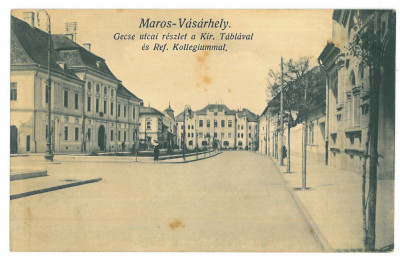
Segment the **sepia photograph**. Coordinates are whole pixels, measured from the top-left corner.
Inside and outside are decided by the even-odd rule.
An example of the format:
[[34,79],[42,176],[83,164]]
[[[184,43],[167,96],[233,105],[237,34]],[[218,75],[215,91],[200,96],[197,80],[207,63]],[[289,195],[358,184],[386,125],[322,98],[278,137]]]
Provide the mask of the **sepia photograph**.
[[395,141],[396,11],[392,9],[39,9],[10,9],[10,157],[9,234],[11,252],[241,252],[394,253]]

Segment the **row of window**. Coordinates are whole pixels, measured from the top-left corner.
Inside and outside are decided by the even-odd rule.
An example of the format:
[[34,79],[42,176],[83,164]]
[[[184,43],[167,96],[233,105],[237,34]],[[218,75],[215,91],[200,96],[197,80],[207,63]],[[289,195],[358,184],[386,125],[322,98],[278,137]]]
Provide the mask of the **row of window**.
[[[68,108],[69,106],[69,91],[65,90],[64,91],[64,107]],[[74,95],[74,109],[78,109],[79,107],[79,95],[80,94],[76,93]],[[45,102],[48,103],[48,90],[46,86],[45,98]]]
[[[88,82],[88,94],[91,94],[92,89],[92,85],[91,82]],[[99,95],[100,93],[100,86],[98,83],[96,86],[96,94]],[[107,96],[108,90],[109,89],[106,86],[103,88],[104,96]],[[114,97],[114,89],[111,89],[111,97]]]
[[[69,127],[65,126],[64,129],[64,140],[67,141],[69,140]],[[79,127],[75,127],[74,132],[74,140],[77,141],[79,140]],[[47,138],[48,130],[48,126],[46,124],[46,140]]]
[[[67,141],[69,140],[69,127],[65,126],[64,129],[64,140]],[[79,127],[75,127],[74,132],[74,140],[77,141],[79,140]],[[90,129],[89,127],[86,135],[87,137],[87,141],[91,141],[92,138],[91,133],[91,127]],[[110,141],[114,141],[114,130],[111,130],[110,133]],[[127,139],[127,132],[125,131],[123,131],[123,141],[125,142]],[[121,141],[121,131],[118,131],[117,134],[117,140],[120,141]],[[46,130],[45,137],[47,140],[48,134],[48,125],[46,125]]]
[[[223,146],[227,147],[228,145],[229,147],[229,141],[223,141]],[[206,141],[202,141],[201,144],[203,146],[207,146],[208,144],[208,142]],[[191,140],[189,141],[188,142],[189,146],[193,146],[193,141]]]
[[[239,129],[243,130],[244,128],[244,126],[239,124],[238,125],[238,131]],[[250,125],[249,125],[248,128],[250,131],[252,126]],[[255,129],[257,130],[258,126],[259,125],[255,125]]]
[[[91,112],[92,108],[91,103],[92,100],[90,96],[88,96],[87,99],[87,111],[90,112]],[[97,97],[96,99],[95,110],[96,113],[99,113],[100,109],[100,101]],[[110,115],[113,116],[114,114],[114,103],[112,102],[110,102]],[[107,102],[105,99],[103,106],[103,114],[107,114]],[[126,118],[127,116],[127,107],[125,104],[123,107],[123,117]],[[118,104],[117,111],[118,118],[119,117],[121,117],[121,104]],[[134,106],[132,109],[132,119],[134,120],[136,116],[136,109]]]
[[[208,132],[204,134],[201,132],[199,132],[198,135],[199,138],[203,138],[203,134],[205,138],[207,138],[211,137],[210,134],[210,132]],[[194,137],[194,133],[187,133],[188,138],[193,137]],[[225,133],[223,132],[221,132],[220,135],[221,138],[225,138]],[[232,137],[232,133],[228,132],[230,133],[227,133],[229,139],[230,138]],[[216,132],[214,132],[214,137],[218,137],[218,133]]]
[[[199,127],[203,127],[204,126],[204,122],[203,120],[199,120]],[[226,124],[225,120],[221,120],[220,123],[220,125],[221,127],[225,127],[225,122]],[[206,126],[209,127],[211,126],[211,122],[210,120],[206,120]],[[214,120],[214,127],[218,127],[219,120],[218,122],[218,120]],[[232,126],[232,120],[228,120],[228,127],[231,128]],[[193,130],[193,125],[188,125],[188,129],[190,129],[190,126]]]
[[[210,127],[211,122],[210,120],[206,120],[206,127]],[[231,128],[232,126],[232,120],[228,120],[228,127]],[[203,127],[203,120],[199,120],[199,127]],[[218,120],[214,120],[214,127],[218,127]],[[225,120],[221,120],[221,127],[225,127]],[[237,128],[243,130],[244,128],[244,126],[239,124]],[[194,127],[193,125],[189,125],[188,124],[187,129],[194,129]],[[251,126],[249,124],[249,130],[251,130]],[[255,125],[255,129],[257,129],[257,127],[259,126]]]
[[[245,134],[241,133],[236,134],[238,135],[238,138],[242,138],[245,136],[243,135]],[[249,134],[249,138],[251,138],[252,137],[250,132]]]
[[[17,99],[17,83],[15,82],[11,82],[10,85],[10,101],[16,101]],[[68,90],[64,90],[64,107],[67,108],[69,107],[69,92]],[[74,97],[74,109],[79,109],[79,94],[75,92]],[[92,101],[90,96],[88,96],[87,103],[87,112],[91,112],[92,109],[91,102]],[[95,109],[97,114],[100,110],[100,105],[99,104],[100,102],[98,98],[96,98],[96,102]],[[104,101],[103,108],[103,113],[107,115],[107,101]],[[110,107],[110,114],[113,115],[114,113],[114,104],[115,103],[111,102]],[[45,102],[48,103],[49,98],[48,94],[48,90],[46,86],[45,97]],[[124,117],[126,118],[127,114],[127,107],[128,106],[124,105],[123,112]],[[121,106],[122,105],[118,104],[118,117],[122,116],[121,115]],[[132,118],[135,119],[136,113],[136,109],[137,108],[133,107]],[[111,90],[112,92],[112,96],[113,94],[113,90]],[[105,89],[106,91],[106,86]]]
[[[193,137],[194,137],[194,133],[187,133],[188,138]],[[238,133],[238,138],[243,138],[244,136],[244,134],[242,133]],[[203,133],[201,132],[199,132],[198,135],[199,138],[203,138]],[[223,138],[225,137],[225,133],[223,132],[221,132],[220,137]],[[210,133],[208,131],[205,135],[205,137],[210,137]],[[232,133],[228,133],[228,138],[231,138],[232,137]],[[218,137],[218,133],[216,132],[214,132],[214,137]],[[249,133],[249,138],[252,138],[251,133]]]

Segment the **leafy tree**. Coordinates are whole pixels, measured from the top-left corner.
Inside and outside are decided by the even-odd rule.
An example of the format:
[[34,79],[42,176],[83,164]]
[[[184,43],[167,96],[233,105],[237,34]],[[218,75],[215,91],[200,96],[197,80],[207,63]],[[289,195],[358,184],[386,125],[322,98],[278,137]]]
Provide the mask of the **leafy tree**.
[[[283,63],[283,72],[270,70],[268,76],[267,92],[268,92],[274,97],[269,103],[273,115],[279,114],[280,102],[280,87],[283,79],[283,120],[288,128],[288,159],[287,172],[290,172],[290,128],[305,120],[308,113],[317,109],[325,106],[325,76],[320,67],[310,68],[310,61],[308,57],[301,57],[296,60],[290,59]],[[306,137],[306,127],[304,130],[304,137]],[[302,158],[306,159],[306,154],[304,153]],[[305,189],[305,178],[304,180],[303,186]]]
[[[353,38],[346,47],[344,55],[348,55],[358,60],[359,67],[369,70],[369,78],[370,94],[369,105],[370,111],[366,142],[365,143],[364,158],[362,172],[362,204],[363,222],[364,238],[363,240],[365,251],[375,251],[375,245],[376,207],[377,183],[377,169],[379,156],[378,151],[379,100],[381,76],[381,72],[383,48],[381,40],[380,21],[380,16],[384,10],[366,11],[359,12],[365,15],[364,19],[357,19],[358,23],[354,24],[353,29],[355,32]],[[366,190],[367,164],[369,160],[368,185],[368,193]],[[389,27],[395,28],[395,25],[389,25]],[[366,20],[368,22],[363,24]]]
[[[283,64],[284,116],[285,117],[284,121],[287,125],[289,117],[292,123],[291,128],[301,121],[307,113],[325,105],[325,76],[319,67],[310,68],[310,62],[308,57],[301,57],[296,60],[290,59]],[[276,71],[270,70],[268,74],[267,85],[267,92],[273,97],[269,104],[276,110],[274,111],[279,111],[281,76],[281,71]]]

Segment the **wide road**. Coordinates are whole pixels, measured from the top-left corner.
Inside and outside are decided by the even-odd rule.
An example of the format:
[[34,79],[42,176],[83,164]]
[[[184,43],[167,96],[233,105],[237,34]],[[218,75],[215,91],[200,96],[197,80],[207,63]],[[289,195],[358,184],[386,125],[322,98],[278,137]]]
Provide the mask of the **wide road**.
[[185,164],[145,163],[103,163],[67,162],[52,166],[59,172],[81,174],[92,173],[103,178],[101,182],[31,196],[11,201],[11,249],[17,251],[220,251],[321,251],[295,202],[291,197],[273,163],[269,158],[252,153],[240,151],[241,152],[226,152],[213,158]]

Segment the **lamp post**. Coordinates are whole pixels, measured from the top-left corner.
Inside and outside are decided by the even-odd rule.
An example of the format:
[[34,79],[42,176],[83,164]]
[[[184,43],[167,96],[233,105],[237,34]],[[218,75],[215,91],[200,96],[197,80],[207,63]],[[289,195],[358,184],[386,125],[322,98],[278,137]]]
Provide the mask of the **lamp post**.
[[138,142],[138,125],[135,129],[135,153],[136,163],[137,161],[139,147]]
[[185,162],[185,156],[186,140],[186,110],[187,110],[190,117],[191,113],[191,109],[190,105],[185,105],[184,108],[184,113],[183,130],[183,159]]
[[53,161],[54,154],[52,150],[51,133],[51,48],[52,44],[51,37],[51,23],[50,16],[46,10],[42,9],[41,9],[37,11],[38,26],[39,24],[40,26],[39,14],[40,12],[44,12],[47,17],[48,40],[48,79],[46,89],[48,100],[48,128],[47,133],[46,148],[46,152],[44,156],[46,160]]

